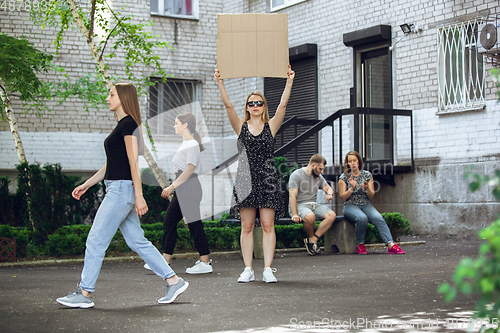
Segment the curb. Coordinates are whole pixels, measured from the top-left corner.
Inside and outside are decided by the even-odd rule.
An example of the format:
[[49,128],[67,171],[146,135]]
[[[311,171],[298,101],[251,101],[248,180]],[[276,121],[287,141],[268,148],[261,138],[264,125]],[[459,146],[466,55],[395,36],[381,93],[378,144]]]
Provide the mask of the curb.
[[[22,262],[10,262],[0,263],[0,267],[28,266],[49,265],[76,263],[83,263],[84,259],[80,258],[81,259],[57,259],[39,260]],[[143,261],[141,257],[137,255],[133,256],[111,257],[105,257],[103,261],[108,262],[139,261]],[[241,251],[239,250],[231,251],[213,252],[209,255],[212,257],[235,256],[241,256]],[[174,259],[185,259],[196,258],[199,254],[196,252],[192,252],[188,253],[181,253],[172,255]],[[306,252],[305,248],[286,248],[284,249],[276,249],[274,253]],[[406,246],[425,245],[426,241],[410,241],[406,242],[398,242],[402,246]],[[383,243],[378,243],[374,244],[365,244],[365,248],[382,248],[387,246]]]

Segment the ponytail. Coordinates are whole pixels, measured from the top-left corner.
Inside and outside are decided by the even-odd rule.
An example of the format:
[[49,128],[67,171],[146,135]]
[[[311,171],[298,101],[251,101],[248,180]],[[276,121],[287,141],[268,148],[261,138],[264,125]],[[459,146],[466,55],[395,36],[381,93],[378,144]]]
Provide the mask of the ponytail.
[[194,139],[198,142],[200,150],[200,151],[204,151],[205,149],[205,148],[202,143],[201,138],[201,137],[197,131],[194,131],[193,135]]

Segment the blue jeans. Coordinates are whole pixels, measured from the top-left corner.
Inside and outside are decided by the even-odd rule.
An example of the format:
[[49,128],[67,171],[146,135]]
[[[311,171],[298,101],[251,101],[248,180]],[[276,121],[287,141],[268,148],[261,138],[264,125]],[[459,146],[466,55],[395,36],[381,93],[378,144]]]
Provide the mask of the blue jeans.
[[343,216],[350,221],[355,223],[355,225],[357,244],[364,244],[368,221],[376,227],[382,239],[386,245],[389,243],[393,242],[392,236],[385,220],[379,212],[371,205],[358,205],[348,204],[343,207]]
[[172,277],[176,274],[169,266],[154,245],[144,237],[144,232],[140,226],[140,221],[135,209],[135,195],[132,181],[128,180],[105,180],[106,190],[106,194],[96,214],[93,224],[86,241],[86,247],[84,265],[81,276],[80,288],[91,293],[95,291],[95,284],[99,274],[106,251],[118,228],[120,229],[127,244],[134,252],[138,253],[157,275],[165,279]]

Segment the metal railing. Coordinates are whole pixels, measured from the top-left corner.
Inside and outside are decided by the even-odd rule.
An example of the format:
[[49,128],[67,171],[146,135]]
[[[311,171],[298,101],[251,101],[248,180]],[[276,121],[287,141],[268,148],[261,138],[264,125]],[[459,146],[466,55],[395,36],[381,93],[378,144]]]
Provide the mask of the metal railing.
[[[340,175],[342,171],[342,158],[343,154],[342,149],[342,117],[350,115],[354,115],[354,151],[360,151],[360,115],[378,115],[391,116],[391,120],[389,124],[390,150],[390,158],[382,160],[370,160],[370,163],[382,163],[394,166],[394,117],[399,116],[405,116],[410,118],[410,165],[408,170],[413,170],[414,166],[413,137],[413,118],[411,110],[372,108],[353,107],[339,110],[322,120],[301,119],[294,116],[284,121],[276,136],[276,143],[280,137],[281,146],[274,153],[275,156],[282,156],[294,149],[297,160],[297,147],[302,143],[319,132],[324,128],[328,126],[332,126],[332,165],[325,168],[325,175]],[[239,158],[237,153],[219,165],[212,169],[212,219],[214,218],[215,176],[227,168]],[[284,131],[292,125],[294,128],[294,139],[284,144]],[[339,145],[338,160],[339,167],[335,167],[335,142],[336,134],[338,134]],[[297,124],[304,125],[312,126],[298,136],[297,129]],[[334,121],[339,120],[339,132],[335,133]],[[232,184],[232,178],[228,169],[228,175]]]

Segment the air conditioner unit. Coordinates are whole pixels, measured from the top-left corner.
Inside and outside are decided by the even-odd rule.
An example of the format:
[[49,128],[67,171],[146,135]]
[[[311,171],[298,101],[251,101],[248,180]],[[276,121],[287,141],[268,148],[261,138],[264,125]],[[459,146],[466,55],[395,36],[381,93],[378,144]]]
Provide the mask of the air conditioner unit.
[[494,24],[496,23],[489,22],[478,25],[478,41],[477,45],[478,53],[498,53],[500,48],[499,42],[500,24],[498,25]]

